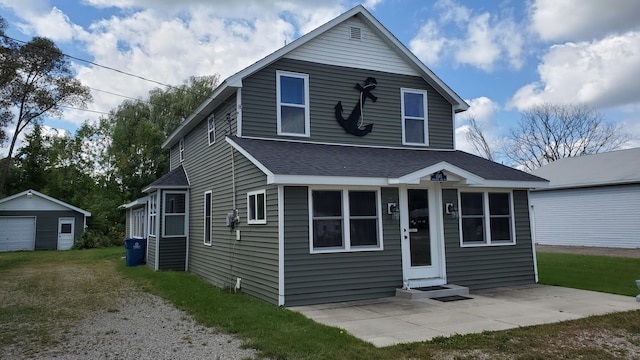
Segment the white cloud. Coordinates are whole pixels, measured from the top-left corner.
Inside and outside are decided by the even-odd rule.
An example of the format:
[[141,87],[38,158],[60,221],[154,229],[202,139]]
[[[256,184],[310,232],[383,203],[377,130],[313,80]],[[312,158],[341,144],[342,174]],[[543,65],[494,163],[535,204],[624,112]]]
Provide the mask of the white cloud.
[[519,109],[523,109],[535,104],[543,102],[566,103],[584,103],[598,107],[611,107],[640,102],[640,82],[633,80],[640,78],[640,32],[630,32],[622,35],[609,36],[601,40],[588,42],[570,43],[552,46],[542,59],[542,63],[538,67],[539,81],[525,85],[516,92],[510,101],[510,105]]
[[587,1],[582,0],[537,0],[530,6],[530,13],[532,28],[543,40],[590,40],[612,34],[637,29],[640,25],[640,1],[632,0]]
[[493,122],[496,111],[497,113],[500,109],[500,106],[492,100],[488,98],[483,96],[483,97],[476,98],[469,100],[464,100],[471,106],[468,110],[464,112],[459,115],[456,115],[456,119],[460,121],[464,121],[468,120],[472,118],[481,123],[489,123]]
[[[451,0],[442,0],[437,2],[434,8],[440,11],[437,22],[432,20],[427,21],[420,29],[417,34],[410,42],[411,50],[423,61],[431,65],[450,57],[457,64],[473,66],[487,72],[492,71],[497,64],[503,64],[514,69],[520,69],[524,62],[522,49],[524,45],[524,36],[521,29],[511,16],[484,12],[476,14],[470,9]],[[446,36],[440,35],[442,29],[446,29],[449,34],[461,34],[458,36]]]
[[409,45],[413,53],[422,61],[428,65],[434,65],[438,63],[440,59],[440,54],[447,41],[445,38],[440,36],[437,24],[434,21],[430,20],[421,27],[417,35],[410,41]]

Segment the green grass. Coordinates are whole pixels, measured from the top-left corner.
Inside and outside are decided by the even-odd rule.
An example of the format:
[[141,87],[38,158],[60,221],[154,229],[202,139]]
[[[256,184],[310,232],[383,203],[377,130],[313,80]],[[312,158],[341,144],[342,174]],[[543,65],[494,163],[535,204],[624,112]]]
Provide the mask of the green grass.
[[640,278],[640,259],[602,256],[592,256],[572,254],[552,253],[537,253],[539,276],[539,282],[543,284],[561,286],[631,296],[636,296],[640,291],[634,281]]
[[[274,359],[471,359],[481,358],[504,359],[610,359],[623,358],[628,355],[628,348],[619,344],[640,345],[640,311],[611,314],[555,324],[526,327],[503,331],[435,338],[431,341],[377,348],[339,329],[315,323],[300,314],[239,293],[235,294],[216,288],[193,274],[181,272],[153,272],[145,266],[125,267],[122,248],[58,252],[0,253],[0,359],[8,346],[18,346],[26,356],[36,356],[38,351],[64,341],[65,331],[96,309],[114,309],[116,301],[136,291],[144,290],[161,296],[193,316],[200,323],[240,337],[248,347],[256,348],[262,356]],[[637,272],[636,260],[601,258],[581,255],[539,254],[541,279],[548,283],[559,281],[559,285],[585,288],[602,291],[602,283],[613,283],[606,274],[616,274],[615,278],[635,276],[624,272]],[[622,280],[619,285],[608,284],[607,290],[618,293],[637,292]],[[609,343],[597,342],[605,336],[605,340],[616,339]],[[572,274],[578,268],[582,269],[577,275]],[[565,270],[564,265],[571,266],[571,271]]]

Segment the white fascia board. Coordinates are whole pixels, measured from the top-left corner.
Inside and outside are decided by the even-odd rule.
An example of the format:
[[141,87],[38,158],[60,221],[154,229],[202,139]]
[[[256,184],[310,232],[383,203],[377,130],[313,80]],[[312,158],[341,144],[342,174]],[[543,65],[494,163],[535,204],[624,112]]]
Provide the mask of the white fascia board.
[[439,171],[446,171],[451,173],[458,177],[463,178],[465,183],[471,185],[481,184],[486,181],[483,178],[465,170],[445,162],[440,162],[425,168],[403,176],[397,179],[397,183],[404,184],[419,184],[421,179],[424,177]]
[[495,188],[501,188],[524,189],[539,189],[548,187],[548,183],[543,181],[520,181],[498,180],[484,180],[481,184],[468,184],[469,187]]
[[264,173],[267,177],[267,184],[274,184],[274,175],[271,171],[248,152],[228,137],[225,137],[226,142],[230,144],[233,148],[239,152]]
[[28,193],[31,192],[32,196],[37,196],[41,198],[49,201],[61,206],[75,211],[81,213],[89,218],[91,215],[91,213],[67,203],[51,197],[34,190],[30,189],[20,193],[1,199],[0,198],[0,203],[4,203],[23,196],[27,196]]
[[301,175],[274,175],[270,183],[268,178],[268,184],[293,185],[332,185],[355,186],[385,186],[389,185],[389,179],[385,178],[365,177],[333,176]]
[[201,121],[206,117],[231,94],[237,90],[238,86],[229,84],[227,80],[226,80],[214,90],[213,94],[203,101],[199,107],[190,114],[188,118],[183,121],[167,138],[161,145],[162,149],[167,150],[181,139]]
[[124,209],[128,209],[133,207],[137,205],[142,205],[146,204],[148,200],[148,196],[144,196],[146,197],[139,198],[129,203],[125,204],[119,206],[119,208]]
[[159,186],[150,186],[142,189],[142,192],[146,193],[151,192],[158,190],[188,190],[190,187],[190,185],[185,186],[175,185],[167,186],[169,185],[163,185]]
[[[360,12],[383,37],[383,39],[387,39],[389,43],[396,47],[408,61],[413,63],[423,74],[426,79],[432,80],[435,89],[440,93],[449,97],[454,101],[453,108],[456,113],[467,110],[470,106],[456,93],[447,85],[421,61],[401,42],[389,31],[370,13],[363,7],[362,7]],[[359,4],[355,9],[362,6]]]

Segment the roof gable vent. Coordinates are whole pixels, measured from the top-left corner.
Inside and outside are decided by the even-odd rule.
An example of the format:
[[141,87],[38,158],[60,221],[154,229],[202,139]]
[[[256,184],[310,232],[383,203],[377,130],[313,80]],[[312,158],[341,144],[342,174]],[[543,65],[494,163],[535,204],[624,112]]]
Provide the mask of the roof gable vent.
[[354,26],[350,26],[350,31],[349,38],[352,40],[356,40],[361,41],[362,39],[362,31],[360,27]]

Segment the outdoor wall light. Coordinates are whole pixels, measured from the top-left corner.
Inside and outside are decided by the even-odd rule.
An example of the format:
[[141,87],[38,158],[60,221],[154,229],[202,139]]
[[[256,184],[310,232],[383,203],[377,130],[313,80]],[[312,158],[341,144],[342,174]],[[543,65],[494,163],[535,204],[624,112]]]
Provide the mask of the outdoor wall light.
[[449,215],[451,215],[452,218],[457,219],[458,217],[458,208],[452,203],[446,203],[445,206],[445,213]]
[[31,199],[33,195],[32,191],[30,189],[26,194],[28,199]]

